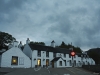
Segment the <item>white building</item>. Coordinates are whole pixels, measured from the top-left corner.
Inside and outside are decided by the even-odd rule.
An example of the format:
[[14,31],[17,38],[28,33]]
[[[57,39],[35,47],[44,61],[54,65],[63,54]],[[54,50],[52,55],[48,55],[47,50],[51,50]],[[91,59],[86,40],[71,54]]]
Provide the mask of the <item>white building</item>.
[[70,54],[71,50],[62,48],[55,48],[55,43],[53,40],[51,43],[51,47],[49,46],[38,45],[36,44],[30,43],[29,37],[26,41],[26,45],[24,47],[23,51],[31,60],[31,67],[41,66],[42,67],[46,66],[53,67],[73,67],[71,66],[77,67],[81,67],[83,65],[95,65],[95,63],[93,59],[92,58],[88,58],[90,57],[86,54],[75,53],[77,54],[72,58],[72,56]]
[[31,66],[31,62],[30,58],[23,53],[21,49],[18,48],[18,42],[16,41],[14,41],[13,45],[10,44],[9,50],[6,51],[1,53],[0,56],[0,67],[8,67],[15,68],[13,67],[20,68],[30,68]]
[[85,53],[76,53],[76,55],[72,57],[70,53],[71,53],[71,50],[63,48],[55,48],[55,44],[54,39],[51,43],[51,46],[46,46],[30,43],[29,37],[26,41],[26,43],[24,47],[23,51],[21,50],[23,45],[22,44],[21,42],[20,42],[19,46],[17,41],[12,42],[14,43],[9,45],[9,50],[6,51],[4,50],[0,52],[0,67],[8,67],[15,68],[13,67],[20,68],[28,68],[32,67],[33,68],[38,66],[45,67],[47,66],[53,68],[68,67],[82,67],[82,65],[95,65],[95,63],[93,59],[92,58],[88,58],[90,57]]

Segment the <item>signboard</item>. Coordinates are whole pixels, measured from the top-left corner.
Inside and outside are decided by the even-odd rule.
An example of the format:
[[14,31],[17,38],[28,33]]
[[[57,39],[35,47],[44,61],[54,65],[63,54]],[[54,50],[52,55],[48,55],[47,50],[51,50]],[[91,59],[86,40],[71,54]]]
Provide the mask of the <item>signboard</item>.
[[71,56],[75,56],[75,52],[73,50],[71,53]]

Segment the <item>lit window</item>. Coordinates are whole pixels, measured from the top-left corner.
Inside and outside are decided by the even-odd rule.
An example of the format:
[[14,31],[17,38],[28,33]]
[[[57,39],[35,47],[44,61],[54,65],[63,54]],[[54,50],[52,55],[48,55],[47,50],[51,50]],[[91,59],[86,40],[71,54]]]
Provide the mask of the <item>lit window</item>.
[[12,56],[11,65],[18,65],[18,57],[16,56]]

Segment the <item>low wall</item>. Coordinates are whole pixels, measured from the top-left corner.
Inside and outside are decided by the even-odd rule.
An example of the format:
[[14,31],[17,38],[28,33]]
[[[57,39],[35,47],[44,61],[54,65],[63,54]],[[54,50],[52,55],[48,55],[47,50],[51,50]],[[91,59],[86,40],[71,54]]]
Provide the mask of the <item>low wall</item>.
[[83,68],[90,71],[98,73],[100,73],[100,65],[83,65],[82,68]]

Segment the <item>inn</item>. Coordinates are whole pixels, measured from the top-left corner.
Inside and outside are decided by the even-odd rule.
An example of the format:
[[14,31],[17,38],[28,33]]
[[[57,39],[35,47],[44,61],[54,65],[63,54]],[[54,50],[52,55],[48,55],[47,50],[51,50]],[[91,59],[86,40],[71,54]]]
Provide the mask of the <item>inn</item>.
[[90,57],[85,53],[75,53],[77,54],[73,57],[73,61],[72,58],[71,54],[70,56],[71,50],[63,48],[56,48],[55,45],[54,39],[51,43],[51,46],[46,46],[30,43],[29,37],[26,41],[26,45],[24,47],[23,51],[31,60],[31,67],[34,67],[32,68],[39,66],[43,67],[46,66],[54,68],[61,67],[82,67],[82,65],[94,65],[95,63],[93,59],[92,58],[88,58]]
[[88,58],[90,57],[85,53],[76,53],[76,55],[72,57],[70,53],[71,53],[71,50],[70,49],[60,48],[56,48],[55,45],[54,39],[51,43],[51,46],[45,46],[37,44],[34,44],[30,42],[29,37],[26,41],[26,43],[23,49],[22,47],[22,43],[20,42],[19,46],[17,41],[12,42],[14,43],[9,45],[9,50],[0,52],[0,67],[7,67],[16,68],[14,67],[19,68],[32,68],[40,66],[43,67],[55,68],[66,67],[82,67],[82,65],[95,65],[95,63],[93,59],[92,58]]

